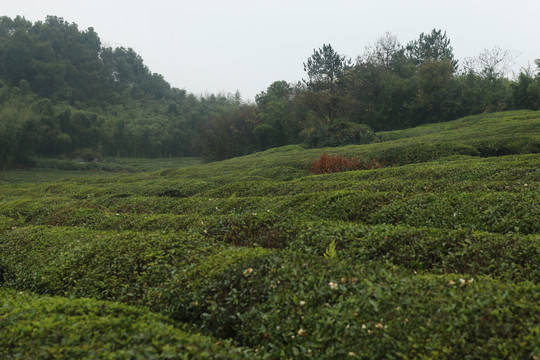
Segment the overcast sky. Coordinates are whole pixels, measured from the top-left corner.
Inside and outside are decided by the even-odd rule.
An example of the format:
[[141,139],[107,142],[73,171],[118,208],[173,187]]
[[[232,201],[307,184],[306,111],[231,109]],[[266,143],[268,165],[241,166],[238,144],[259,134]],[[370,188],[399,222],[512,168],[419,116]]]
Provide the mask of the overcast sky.
[[130,47],[139,54],[152,72],[160,73],[173,86],[197,94],[240,91],[244,100],[253,100],[255,95],[264,90],[274,81],[296,82],[304,77],[303,64],[316,48],[329,43],[338,53],[354,58],[363,53],[365,48],[387,32],[394,33],[403,45],[436,28],[446,31],[457,59],[477,56],[483,49],[497,47],[513,51],[517,55],[515,69],[534,63],[534,59],[540,58],[540,0],[534,0],[465,0],[444,1],[430,0],[373,0],[367,1],[323,0],[176,0],[131,1],[109,0],[76,1],[72,0],[0,0],[0,16],[14,17],[19,14],[32,21],[43,21],[47,15],[55,15],[77,24],[81,31],[93,26],[104,45]]

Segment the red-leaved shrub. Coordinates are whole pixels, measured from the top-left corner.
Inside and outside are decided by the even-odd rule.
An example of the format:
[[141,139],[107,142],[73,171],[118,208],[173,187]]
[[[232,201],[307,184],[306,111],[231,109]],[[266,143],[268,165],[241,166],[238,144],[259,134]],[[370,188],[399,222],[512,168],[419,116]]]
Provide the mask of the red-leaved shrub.
[[353,158],[349,158],[339,155],[334,155],[330,156],[324,152],[318,160],[314,161],[311,168],[311,172],[315,174],[325,174],[339,172],[357,170],[364,170],[377,168],[381,168],[384,166],[384,162],[380,162],[376,159],[365,162],[355,157]]

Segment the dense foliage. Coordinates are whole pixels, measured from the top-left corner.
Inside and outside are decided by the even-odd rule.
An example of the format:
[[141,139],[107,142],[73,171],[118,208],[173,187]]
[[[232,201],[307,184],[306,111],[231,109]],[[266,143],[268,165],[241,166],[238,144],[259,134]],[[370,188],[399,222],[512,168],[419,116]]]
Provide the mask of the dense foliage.
[[[0,354],[3,359],[73,359],[77,358],[152,359],[251,359],[254,355],[248,351],[233,347],[228,343],[221,345],[214,339],[189,333],[189,329],[180,326],[164,316],[159,316],[143,310],[118,304],[86,299],[72,299],[38,296],[25,292],[18,292],[0,288],[0,323],[2,330],[0,341]],[[39,327],[34,326],[39,323]]]
[[[538,189],[540,176],[540,112],[521,111],[479,115],[405,130],[378,133],[379,143],[310,150],[295,144],[220,162],[132,173],[83,172],[67,173],[49,170],[13,170],[0,173],[0,326],[0,353],[6,357],[62,357],[85,356],[135,358],[134,353],[145,357],[306,359],[381,358],[532,358],[540,358],[540,206]],[[326,153],[328,159],[354,159],[360,163],[376,161],[385,167],[313,175],[313,165]]]
[[31,23],[20,16],[14,19],[0,17],[0,166],[4,168],[15,163],[28,163],[33,155],[74,157],[88,161],[105,156],[160,157],[200,155],[206,151],[204,145],[213,146],[207,138],[212,137],[202,128],[220,119],[219,114],[241,108],[239,95],[211,95],[199,98],[182,90],[170,87],[161,75],[151,72],[144,64],[142,58],[131,49],[105,47],[92,28],[80,32],[77,25],[49,15],[44,22]]
[[403,46],[393,35],[386,34],[354,62],[325,44],[304,62],[307,79],[297,85],[278,80],[257,95],[255,104],[243,103],[240,94],[197,96],[170,86],[161,75],[151,72],[134,50],[121,47],[113,48],[103,45],[94,29],[81,30],[74,24],[50,15],[43,21],[33,23],[22,17],[0,17],[0,168],[6,168],[19,164],[36,165],[36,155],[88,161],[109,156],[152,157],[201,156],[208,160],[221,160],[283,145],[304,143],[311,147],[339,146],[345,144],[364,144],[377,141],[374,131],[401,129],[421,124],[446,121],[467,115],[511,109],[540,109],[540,76],[531,70],[524,70],[513,80],[507,78],[503,65],[508,63],[510,54],[496,49],[483,51],[477,59],[470,59],[462,65],[454,58],[450,39],[440,30],[434,30]]

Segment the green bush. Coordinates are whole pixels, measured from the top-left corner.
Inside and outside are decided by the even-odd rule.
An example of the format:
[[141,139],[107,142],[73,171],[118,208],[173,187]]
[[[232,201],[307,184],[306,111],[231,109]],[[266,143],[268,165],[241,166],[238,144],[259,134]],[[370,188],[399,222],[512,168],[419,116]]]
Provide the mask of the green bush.
[[540,223],[534,219],[540,218],[540,208],[535,194],[531,192],[517,193],[493,193],[489,192],[463,193],[454,194],[445,192],[441,194],[421,194],[394,201],[383,207],[379,210],[370,214],[369,223],[404,224],[411,226],[424,226],[453,229],[466,228],[501,233],[515,232],[525,234],[540,233]]
[[[362,160],[389,159],[393,162],[386,168],[317,175],[308,172],[322,150],[290,146],[216,163],[162,170],[176,160],[145,162],[139,159],[111,162],[153,172],[118,173],[46,170],[0,172],[0,283],[4,287],[69,298],[85,297],[135,305],[151,330],[155,320],[177,328],[178,319],[208,335],[234,339],[236,345],[245,345],[267,358],[539,358],[540,264],[538,181],[540,177],[540,157],[536,152],[538,112],[514,112],[478,116],[380,135],[381,142],[332,148],[332,154]],[[72,321],[69,303],[88,309],[74,300],[29,296],[13,306],[13,291],[7,297],[0,320],[17,324],[11,314],[31,303],[40,319],[47,319],[60,302],[54,319]],[[92,334],[96,322],[115,330],[91,341],[115,346],[121,340],[123,349],[135,349],[137,345],[121,337],[139,333],[138,316],[120,317],[127,331],[118,336],[114,315],[89,312],[84,322],[72,324]],[[36,344],[21,340],[21,357],[39,357],[37,344],[49,344],[55,355],[69,357],[61,340],[56,348],[46,335],[48,321],[41,327],[0,327],[12,350],[17,338],[9,332],[13,329],[36,332]],[[191,351],[217,358],[229,356],[230,346],[208,351],[205,340],[187,340]],[[149,354],[169,354],[169,346],[157,342]],[[148,333],[160,339],[160,333],[141,330],[144,342]],[[486,144],[495,144],[502,152],[483,149]],[[62,331],[53,331],[55,339],[63,339]],[[481,157],[506,153],[521,153],[507,156]],[[116,304],[121,314],[127,307]],[[99,309],[112,308],[100,302]]]
[[388,165],[400,165],[407,164],[428,162],[455,155],[479,156],[478,150],[473,146],[457,143],[426,143],[420,142],[418,143],[407,143],[406,146],[401,146],[389,147],[379,152],[376,158],[386,162]]
[[331,124],[319,124],[310,128],[305,129],[302,134],[306,145],[313,148],[344,146],[348,144],[368,144],[377,141],[377,136],[368,125],[345,121],[337,120]]
[[533,138],[524,136],[518,137],[510,136],[508,137],[504,137],[489,139],[482,139],[476,142],[473,142],[473,146],[477,148],[480,155],[486,157],[500,156],[513,154],[540,153],[540,140]]
[[319,145],[323,147],[330,146],[332,147],[350,144],[367,144],[375,142],[377,139],[376,135],[368,125],[343,121],[345,122],[337,122],[328,128],[328,133],[326,141],[324,143]]
[[307,223],[303,229],[298,229],[296,237],[289,243],[289,250],[322,256],[331,242],[335,241],[338,257],[356,262],[375,261],[385,261],[413,271],[420,271],[438,274],[460,273],[475,276],[483,275],[507,281],[519,281],[528,280],[538,283],[540,276],[540,244],[535,235],[525,236],[518,234],[499,234],[467,230],[451,230],[431,228],[417,228],[409,226],[375,225],[364,225],[346,222],[325,221]]
[[74,296],[91,296],[96,298],[134,303],[140,303],[146,292],[151,288],[158,288],[183,266],[199,258],[219,251],[224,247],[205,240],[202,235],[163,231],[155,232],[116,231],[108,232],[74,228],[23,227],[15,229],[3,234],[0,240],[0,268],[4,268],[4,279],[7,285],[15,288],[26,289],[42,294]]
[[206,259],[188,271],[179,273],[165,290],[168,303],[178,303],[169,313],[171,317],[197,324],[204,330],[225,337],[232,337],[241,343],[281,358],[307,358],[311,357],[340,358],[350,356],[375,358],[393,356],[454,358],[471,354],[479,358],[488,356],[518,358],[538,355],[539,294],[537,285],[506,285],[484,278],[471,278],[463,275],[431,276],[409,276],[390,266],[365,261],[362,266],[353,266],[342,262],[294,253],[286,254],[259,249],[236,249],[232,248]]
[[229,342],[225,341],[218,342],[214,339],[190,333],[165,317],[150,313],[145,310],[118,304],[87,299],[69,299],[57,297],[40,297],[27,293],[0,289],[0,356],[4,359],[65,359],[88,358],[141,359],[255,359],[257,354],[234,346]]
[[537,287],[530,285],[515,286],[498,284],[483,278],[463,278],[459,275],[441,277],[431,276],[403,276],[387,268],[366,264],[368,269],[362,271],[335,263],[331,265],[315,264],[308,259],[300,257],[296,259],[288,258],[265,272],[257,268],[259,279],[256,285],[262,289],[276,289],[267,295],[269,299],[254,306],[243,317],[241,336],[246,342],[282,357],[307,358],[311,357],[332,358],[356,357],[361,358],[428,358],[432,357],[453,359],[461,357],[484,358],[528,358],[538,356],[538,338],[539,300]]
[[[196,325],[206,333],[226,338],[231,337],[239,343],[281,358],[321,357],[338,358],[353,353],[359,356],[379,357],[384,355],[422,357],[436,356],[448,359],[471,354],[481,358],[487,356],[519,358],[537,356],[540,292],[537,285],[530,283],[513,284],[496,281],[483,277],[456,274],[415,276],[411,271],[364,257],[357,263],[347,261],[346,250],[337,248],[337,260],[313,255],[254,248],[203,246],[204,241],[197,237],[190,240],[170,234],[162,237],[149,233],[134,238],[134,233],[95,237],[96,232],[86,232],[86,236],[64,230],[59,242],[54,236],[60,234],[45,228],[36,228],[33,233],[26,230],[12,230],[13,236],[2,244],[2,266],[5,271],[7,285],[34,289],[43,293],[59,292],[72,296],[90,296],[143,305],[172,318]],[[412,249],[422,256],[411,242],[403,251]],[[57,255],[43,256],[44,249]],[[42,241],[47,233],[50,241]],[[428,251],[425,256],[429,259],[432,252]],[[84,245],[78,245],[77,240],[84,241]]]
[[205,226],[208,236],[218,241],[222,241],[229,244],[237,246],[254,246],[268,248],[284,248],[294,239],[298,230],[297,226],[299,219],[291,220],[295,214],[286,212],[278,213],[267,211],[259,213],[237,214],[239,215],[211,217],[206,220]]

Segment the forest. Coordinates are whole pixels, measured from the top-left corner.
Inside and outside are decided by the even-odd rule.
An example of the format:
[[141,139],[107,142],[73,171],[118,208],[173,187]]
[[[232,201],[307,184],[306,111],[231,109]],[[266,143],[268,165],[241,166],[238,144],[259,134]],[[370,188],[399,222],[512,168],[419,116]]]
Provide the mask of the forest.
[[306,78],[300,82],[275,81],[257,95],[254,103],[242,101],[241,93],[198,95],[171,86],[162,75],[151,72],[139,55],[131,48],[104,46],[92,27],[81,31],[77,25],[54,15],[33,23],[20,16],[13,19],[3,16],[0,20],[0,168],[35,164],[38,157],[77,158],[89,161],[106,157],[201,157],[208,161],[220,160],[289,144],[304,144],[309,148],[374,142],[376,131],[401,129],[429,123],[446,121],[468,115],[508,110],[540,108],[540,60],[535,61],[536,69],[523,69],[515,79],[508,78],[508,63],[512,61],[511,52],[497,48],[482,51],[477,57],[460,62],[454,58],[453,49],[445,32],[435,29],[402,46],[393,34],[387,33],[365,49],[364,53],[353,60],[339,53],[328,43],[313,51],[304,64]]

